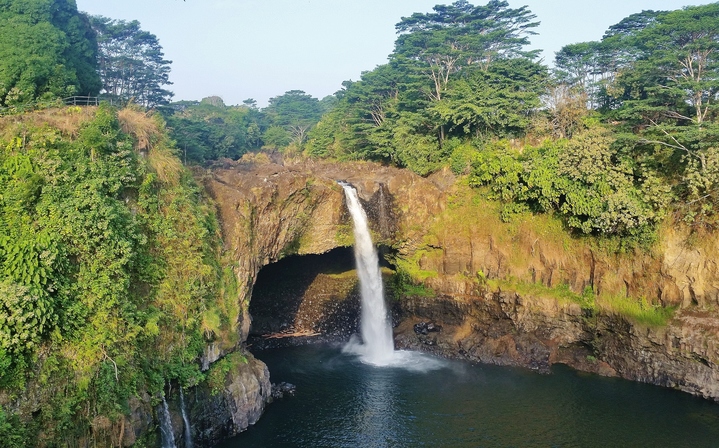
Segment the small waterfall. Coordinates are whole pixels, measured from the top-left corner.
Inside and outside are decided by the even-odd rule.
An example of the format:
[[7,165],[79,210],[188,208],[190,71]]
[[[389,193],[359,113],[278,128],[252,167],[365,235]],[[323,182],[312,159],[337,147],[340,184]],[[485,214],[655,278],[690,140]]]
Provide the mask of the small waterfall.
[[181,386],[180,389],[181,412],[184,424],[184,431],[185,445],[184,443],[185,448],[193,448],[191,429],[189,418],[188,418],[185,405],[183,390]]
[[162,448],[177,448],[176,445],[173,432],[171,418],[169,411],[168,405],[163,394],[162,399],[162,403],[161,412],[159,416],[160,429],[161,433],[161,444]]
[[359,354],[364,362],[377,365],[390,365],[394,359],[394,348],[392,336],[392,331],[384,300],[383,285],[377,252],[372,242],[367,222],[367,217],[359,201],[356,190],[349,184],[340,181],[344,191],[348,208],[353,220],[355,241],[354,250],[361,292],[361,333],[362,343],[352,339],[346,346],[344,350]]

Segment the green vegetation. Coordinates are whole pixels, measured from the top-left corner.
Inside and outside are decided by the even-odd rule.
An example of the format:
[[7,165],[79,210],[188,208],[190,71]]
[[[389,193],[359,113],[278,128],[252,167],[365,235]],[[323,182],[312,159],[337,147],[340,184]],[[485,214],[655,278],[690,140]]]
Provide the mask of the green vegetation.
[[616,141],[609,131],[599,126],[593,126],[576,133],[572,139],[546,140],[538,147],[526,146],[522,152],[512,150],[506,141],[498,141],[473,154],[469,163],[469,185],[488,185],[492,192],[492,197],[504,201],[502,219],[508,222],[517,211],[552,212],[562,217],[567,227],[580,233],[607,236],[618,235],[629,241],[649,246],[654,240],[654,231],[663,218],[670,199],[670,188],[662,183],[653,170],[634,169],[632,161],[622,156],[621,149],[616,147]]
[[226,106],[219,97],[208,97],[199,102],[180,102],[162,110],[171,133],[181,152],[181,156],[185,162],[201,163],[210,160],[216,160],[222,158],[238,159],[247,152],[259,150],[262,145],[262,135],[267,125],[265,118],[256,108],[245,106]]
[[[76,95],[95,95],[140,106],[122,109],[69,107],[0,119],[0,429],[3,445],[99,444],[124,424],[131,398],[145,392],[159,395],[169,380],[186,387],[206,381],[217,392],[230,368],[245,360],[241,354],[229,355],[203,375],[196,360],[209,340],[233,348],[238,342],[237,280],[222,250],[215,212],[182,164],[242,157],[267,162],[270,157],[248,154],[264,149],[292,156],[381,161],[428,175],[448,165],[460,179],[444,213],[411,258],[396,261],[395,293],[418,296],[434,295],[421,282],[437,274],[420,268],[420,261],[436,262],[444,240],[490,232],[500,243],[510,239],[533,251],[538,237],[555,252],[577,244],[610,252],[650,247],[667,216],[692,226],[695,240],[719,226],[719,3],[668,11],[643,11],[610,27],[600,41],[566,45],[556,56],[556,70],[550,71],[527,46],[538,23],[528,7],[512,8],[503,0],[476,6],[462,0],[403,18],[396,26],[398,37],[388,63],[366,72],[332,96],[320,100],[296,89],[273,98],[262,111],[251,98],[236,106],[226,106],[219,97],[169,104],[169,64],[156,37],[133,22],[81,15],[73,0],[0,0],[0,108]],[[551,288],[510,279],[492,280],[477,272],[480,283],[623,315],[642,325],[665,325],[674,311],[643,300],[572,292],[566,285]],[[18,399],[31,394],[38,404],[28,412]],[[352,239],[349,227],[338,229],[337,241],[346,243]],[[526,253],[510,253],[513,264],[525,263]],[[287,246],[286,254],[300,250],[301,238]],[[138,107],[159,107],[163,118]]]
[[615,296],[602,296],[597,299],[597,304],[600,309],[606,312],[621,315],[638,324],[653,327],[665,326],[672,317],[677,307],[665,307],[651,304],[644,298],[638,300],[634,298]]
[[588,309],[592,310],[596,309],[595,296],[590,286],[588,287],[580,294],[573,292],[567,284],[560,284],[554,287],[549,287],[540,283],[528,283],[510,279],[508,280],[485,280],[484,283],[492,290],[508,290],[515,291],[520,295],[532,297],[546,297],[555,300],[559,303],[575,303],[581,305],[583,309]]
[[330,100],[319,100],[299,90],[294,90],[270,99],[268,107],[261,110],[257,108],[254,100],[248,99],[240,106],[226,106],[220,97],[208,97],[199,102],[187,101],[175,103],[162,109],[173,137],[182,151],[185,161],[198,163],[225,158],[237,159],[249,152],[264,149],[270,151],[279,150],[288,155],[299,153],[306,140],[308,131],[314,127],[323,113],[332,105]]
[[0,107],[15,106],[38,100],[45,100],[74,95],[96,95],[101,86],[97,70],[97,44],[93,37],[87,18],[79,13],[74,0],[1,0],[0,5],[0,88]]
[[358,82],[345,82],[343,91],[338,92],[338,104],[309,134],[305,151],[310,155],[343,159],[363,158],[389,162],[409,168],[423,175],[428,174],[445,164],[455,147],[465,139],[485,139],[494,135],[520,135],[528,125],[529,112],[539,106],[539,97],[548,78],[547,69],[536,61],[536,53],[521,51],[528,42],[527,37],[537,25],[532,14],[526,8],[510,9],[507,2],[494,0],[483,6],[474,6],[463,0],[447,6],[435,6],[435,13],[424,14],[416,13],[397,24],[398,37],[389,63],[364,74]]
[[523,50],[537,23],[528,8],[511,9],[506,1],[493,0],[479,7],[462,0],[449,5],[437,5],[432,13],[416,13],[395,25],[399,35],[388,63],[363,74],[359,81],[345,83],[335,106],[309,133],[304,150],[308,156],[341,159],[371,159],[395,164],[425,175],[449,164],[457,174],[468,174],[473,186],[487,185],[504,204],[501,214],[505,221],[521,210],[558,214],[572,233],[624,239],[620,247],[651,246],[658,224],[671,212],[699,230],[716,227],[719,193],[719,130],[716,97],[719,87],[719,3],[666,12],[647,11],[631,16],[609,28],[602,41],[567,45],[556,55],[557,68],[552,74],[536,60],[536,53]]
[[208,385],[213,396],[223,390],[227,376],[230,371],[237,370],[237,366],[241,364],[247,364],[247,358],[239,353],[235,352],[226,356],[217,362],[213,363],[207,375],[207,379]]
[[89,17],[92,29],[96,34],[98,49],[99,74],[102,80],[102,98],[110,100],[115,104],[126,104],[130,102],[150,107],[168,103],[173,94],[162,87],[171,84],[169,77],[171,61],[165,60],[161,45],[155,35],[140,29],[140,23],[135,20],[130,22],[115,20],[100,16]]
[[[208,340],[232,347],[236,342],[238,310],[234,274],[223,264],[219,232],[213,208],[207,204],[187,171],[181,165],[158,117],[148,117],[143,111],[128,109],[118,112],[106,106],[92,111],[71,106],[51,113],[64,128],[55,127],[40,114],[0,121],[0,240],[0,367],[0,386],[11,398],[26,390],[36,390],[42,408],[34,419],[45,440],[103,440],[95,424],[99,418],[117,424],[129,412],[128,399],[144,391],[160,393],[169,380],[188,386],[205,380],[197,360]],[[5,412],[0,428],[14,416]],[[28,429],[27,438],[37,435]]]
[[431,289],[418,282],[414,276],[404,269],[409,265],[403,262],[402,267],[398,266],[391,278],[391,289],[396,300],[402,297],[435,297],[436,293]]

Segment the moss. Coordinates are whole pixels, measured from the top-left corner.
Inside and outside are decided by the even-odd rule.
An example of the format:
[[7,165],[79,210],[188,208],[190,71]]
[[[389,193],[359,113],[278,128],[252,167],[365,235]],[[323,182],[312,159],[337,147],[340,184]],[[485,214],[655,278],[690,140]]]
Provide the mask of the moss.
[[624,317],[637,324],[652,327],[657,327],[666,326],[673,316],[677,308],[675,307],[665,307],[650,304],[645,298],[637,299],[618,296],[601,296],[597,301],[600,309],[606,313],[616,314]]
[[213,396],[222,391],[225,386],[229,372],[239,369],[241,365],[248,363],[247,357],[240,353],[236,352],[228,355],[211,365],[210,369],[206,376],[207,383]]
[[538,297],[554,299],[559,303],[575,303],[587,310],[598,310],[606,314],[615,314],[626,318],[633,323],[645,326],[654,327],[666,326],[676,310],[676,307],[665,307],[650,304],[645,298],[636,298],[607,295],[596,297],[590,287],[586,288],[581,294],[571,291],[568,285],[562,284],[555,287],[548,287],[539,283],[531,283],[514,280],[485,279],[482,273],[478,273],[478,277],[491,291],[502,290],[514,291],[522,296],[531,297]]
[[354,243],[354,238],[353,231],[351,222],[350,223],[342,224],[336,226],[337,230],[334,239],[337,246],[344,247],[351,247]]
[[402,268],[402,263],[399,263],[395,272],[391,279],[390,283],[392,294],[395,300],[399,300],[405,297],[436,297],[435,291],[423,285],[409,272]]
[[567,284],[561,284],[554,287],[548,287],[540,283],[521,282],[514,279],[506,280],[495,280],[486,280],[486,284],[489,289],[494,291],[499,290],[509,290],[514,291],[521,295],[531,297],[541,297],[555,299],[559,304],[574,303],[578,304],[585,309],[596,309],[595,297],[591,288],[587,288],[580,294],[573,292]]

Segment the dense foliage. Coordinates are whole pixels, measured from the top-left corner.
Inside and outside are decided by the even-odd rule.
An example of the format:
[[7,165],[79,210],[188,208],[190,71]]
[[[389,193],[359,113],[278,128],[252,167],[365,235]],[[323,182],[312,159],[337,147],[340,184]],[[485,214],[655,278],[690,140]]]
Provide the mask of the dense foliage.
[[716,174],[716,160],[719,144],[719,110],[717,106],[719,89],[719,2],[668,12],[646,11],[630,16],[608,29],[601,41],[576,44],[564,47],[557,55],[558,76],[561,81],[579,88],[586,93],[590,106],[596,108],[602,121],[613,124],[613,132],[623,144],[622,156],[632,160],[634,168],[657,173],[660,182],[672,189],[680,216],[694,225],[715,228],[718,216],[719,184]]
[[[218,229],[212,208],[204,204],[199,191],[174,154],[160,121],[135,110],[116,111],[102,106],[93,117],[83,118],[88,112],[74,106],[54,113],[65,129],[50,126],[39,117],[27,117],[16,124],[2,121],[2,145],[0,159],[0,387],[12,396],[24,389],[34,390],[44,404],[35,420],[48,440],[102,440],[110,434],[116,435],[128,408],[128,399],[142,391],[161,392],[169,379],[188,386],[204,380],[197,361],[207,338],[235,342],[238,311],[235,299],[225,301],[223,291],[232,293],[233,276],[222,268]],[[23,403],[5,402],[11,409]]]
[[162,109],[173,137],[184,154],[185,161],[200,163],[221,158],[237,159],[247,152],[266,148],[270,150],[281,150],[287,153],[299,151],[306,139],[308,132],[317,124],[323,113],[333,107],[332,97],[320,100],[300,90],[292,90],[269,100],[269,104],[266,108],[258,109],[254,100],[248,99],[240,106],[226,106],[220,97],[208,97],[199,102],[193,101],[185,101],[174,103]]
[[527,7],[512,10],[506,2],[494,0],[480,7],[461,0],[449,5],[437,5],[431,14],[417,13],[397,23],[398,38],[388,63],[363,74],[359,81],[346,83],[337,95],[338,103],[309,134],[304,150],[309,156],[377,160],[396,164],[426,175],[449,163],[457,173],[469,174],[474,185],[487,185],[506,203],[504,217],[510,219],[512,210],[528,209],[562,214],[568,227],[580,233],[621,236],[649,243],[655,226],[672,208],[678,217],[697,227],[714,228],[719,218],[718,138],[719,46],[719,3],[666,12],[646,11],[632,15],[609,28],[601,41],[567,45],[557,53],[554,73],[536,61],[535,54],[522,50],[537,23]]
[[510,9],[507,2],[494,0],[483,6],[474,6],[463,0],[447,6],[436,6],[433,13],[425,14],[416,13],[397,24],[398,38],[389,63],[364,74],[358,82],[345,82],[336,109],[326,116],[309,136],[307,151],[310,155],[383,160],[407,167],[421,174],[427,174],[444,164],[459,140],[524,135],[529,124],[530,113],[540,105],[540,98],[548,79],[547,69],[537,62],[535,53],[521,50],[529,42],[527,37],[537,25],[532,14],[526,8]]
[[199,102],[179,102],[162,109],[170,129],[185,162],[201,163],[208,160],[227,158],[237,159],[246,152],[261,149],[263,133],[266,127],[266,119],[256,108],[245,106],[226,106],[219,97],[208,97]]
[[79,14],[74,0],[1,0],[0,8],[0,106],[11,106],[23,104],[40,99],[51,99],[76,95],[96,95],[101,86],[97,71],[97,45],[86,16]]

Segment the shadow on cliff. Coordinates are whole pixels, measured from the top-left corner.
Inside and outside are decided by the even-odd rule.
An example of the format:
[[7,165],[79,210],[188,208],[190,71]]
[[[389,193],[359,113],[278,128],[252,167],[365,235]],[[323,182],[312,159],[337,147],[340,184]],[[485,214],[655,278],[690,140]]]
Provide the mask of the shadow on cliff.
[[[353,251],[352,247],[341,247],[320,255],[289,256],[277,262],[265,266],[259,273],[253,290],[249,309],[252,319],[250,334],[257,342],[257,337],[318,336],[335,340],[346,340],[359,329],[360,296]],[[385,261],[381,262],[384,267],[392,267]]]

